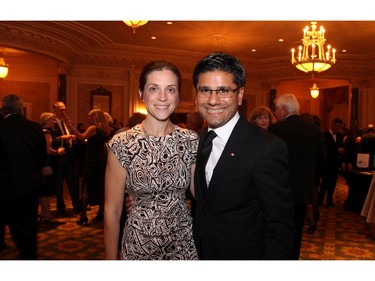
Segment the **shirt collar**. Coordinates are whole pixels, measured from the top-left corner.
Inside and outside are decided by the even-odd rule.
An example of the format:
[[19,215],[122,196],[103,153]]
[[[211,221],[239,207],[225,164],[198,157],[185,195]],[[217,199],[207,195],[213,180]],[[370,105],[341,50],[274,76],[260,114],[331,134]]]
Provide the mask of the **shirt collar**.
[[[218,128],[214,129],[215,132],[220,139],[226,143],[228,140],[233,130],[233,129],[240,117],[239,113],[238,112],[233,116],[234,117],[230,120],[224,125]],[[208,130],[213,130],[210,128],[208,128]]]
[[18,112],[14,112],[14,113],[7,114],[4,118],[5,119],[13,115],[20,114],[18,115],[22,115]]

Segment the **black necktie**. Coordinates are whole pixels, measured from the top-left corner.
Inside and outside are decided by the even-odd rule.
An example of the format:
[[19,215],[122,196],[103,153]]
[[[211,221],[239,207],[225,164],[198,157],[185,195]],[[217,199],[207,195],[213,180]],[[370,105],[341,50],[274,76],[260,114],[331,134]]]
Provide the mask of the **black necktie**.
[[213,139],[218,135],[212,130],[210,130],[207,135],[205,140],[204,141],[202,148],[201,154],[202,158],[203,167],[205,167],[211,152],[212,148],[212,143]]

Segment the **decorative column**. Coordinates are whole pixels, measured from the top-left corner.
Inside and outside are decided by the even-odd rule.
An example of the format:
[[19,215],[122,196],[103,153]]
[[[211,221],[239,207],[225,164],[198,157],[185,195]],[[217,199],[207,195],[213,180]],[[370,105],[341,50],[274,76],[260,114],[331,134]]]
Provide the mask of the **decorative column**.
[[66,94],[66,74],[58,74],[58,88],[57,95],[58,101],[61,101],[65,103],[66,104],[67,97]]
[[358,104],[359,90],[356,86],[356,88],[352,88],[351,107],[350,126],[351,131],[355,134],[358,130]]
[[269,107],[273,113],[275,111],[275,107],[274,100],[276,97],[276,89],[270,89],[269,105]]

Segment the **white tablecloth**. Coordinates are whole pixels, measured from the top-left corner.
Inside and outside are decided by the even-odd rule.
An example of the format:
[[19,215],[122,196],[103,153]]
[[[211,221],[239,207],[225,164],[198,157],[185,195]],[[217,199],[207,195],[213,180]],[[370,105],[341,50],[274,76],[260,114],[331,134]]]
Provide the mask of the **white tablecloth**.
[[375,172],[372,172],[373,176],[372,179],[367,196],[361,212],[361,216],[366,217],[366,222],[371,223],[375,223],[375,176]]

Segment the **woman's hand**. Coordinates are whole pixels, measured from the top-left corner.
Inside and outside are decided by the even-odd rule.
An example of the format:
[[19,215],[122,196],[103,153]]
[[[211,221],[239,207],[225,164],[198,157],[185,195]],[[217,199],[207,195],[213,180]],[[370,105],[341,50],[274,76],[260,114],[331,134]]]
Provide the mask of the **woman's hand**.
[[57,149],[58,156],[59,155],[64,155],[65,153],[65,148],[61,147]]
[[129,194],[126,193],[125,195],[125,199],[124,203],[125,201],[126,214],[129,214],[130,213],[132,209],[133,201]]

